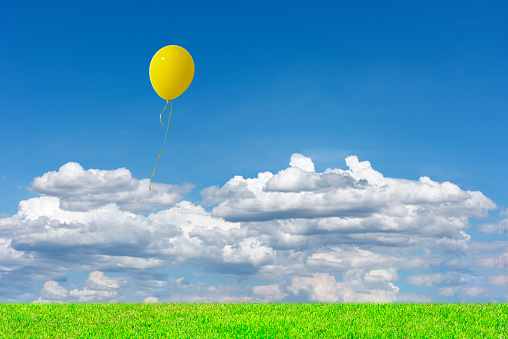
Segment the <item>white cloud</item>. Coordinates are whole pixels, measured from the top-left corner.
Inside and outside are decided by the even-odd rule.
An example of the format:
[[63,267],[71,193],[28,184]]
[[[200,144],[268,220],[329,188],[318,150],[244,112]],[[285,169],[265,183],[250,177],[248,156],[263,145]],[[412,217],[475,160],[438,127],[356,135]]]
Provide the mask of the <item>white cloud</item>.
[[96,302],[115,301],[118,295],[117,291],[103,291],[91,290],[86,287],[82,290],[74,289],[69,292],[69,296],[79,302],[90,302],[94,301]]
[[126,281],[125,277],[110,278],[105,276],[103,272],[99,271],[94,271],[90,273],[88,278],[85,282],[85,286],[89,288],[94,290],[98,290],[113,291],[118,289],[127,282]]
[[311,255],[307,261],[307,265],[313,266],[337,268],[340,269],[361,268],[395,266],[408,269],[421,266],[425,263],[422,259],[414,258],[410,260],[401,256],[388,256],[361,249],[357,247],[346,250],[334,246],[331,251],[323,252],[318,252]]
[[504,234],[508,232],[508,218],[506,218],[502,220],[494,223],[489,223],[480,225],[478,228],[481,231],[485,233],[489,233]]
[[16,251],[12,246],[12,239],[0,238],[0,279],[1,277],[1,272],[5,272],[14,270],[18,268],[22,267],[30,262],[30,256],[21,251]]
[[468,249],[468,243],[472,237],[463,231],[458,231],[460,232],[456,232],[454,237],[444,237],[436,241],[436,244],[440,246],[443,249],[454,252],[457,251],[464,251]]
[[393,268],[389,268],[391,269],[375,269],[371,270],[365,274],[364,281],[368,283],[370,283],[389,282],[398,278],[397,271]]
[[43,287],[40,292],[40,296],[46,300],[55,301],[62,301],[67,299],[68,293],[67,289],[59,285],[57,281],[48,281],[44,283]]
[[253,287],[253,293],[255,294],[264,296],[264,301],[270,302],[283,300],[282,299],[285,297],[289,295],[286,293],[281,292],[279,284],[275,283],[277,284],[268,285],[256,286]]
[[71,301],[85,302],[96,301],[102,302],[105,301],[115,301],[119,296],[119,291],[121,286],[126,281],[125,277],[111,278],[105,276],[103,272],[95,271],[90,273],[89,277],[84,283],[84,288],[80,289],[76,288],[69,291],[65,288],[59,285],[57,281],[48,281],[44,283],[43,287],[39,292],[39,298],[38,302]]
[[158,303],[159,301],[157,297],[147,297],[142,301],[145,303]]
[[42,195],[59,197],[61,208],[65,210],[78,211],[85,211],[98,208],[108,204],[114,203],[123,210],[137,212],[146,212],[151,210],[153,206],[165,208],[173,205],[182,199],[182,195],[190,191],[193,185],[187,184],[178,186],[156,183],[152,183],[152,191],[148,191],[149,179],[137,180],[133,178],[130,171],[124,168],[113,170],[104,170],[90,169],[85,171],[78,163],[70,162],[60,167],[59,171],[52,171],[34,179],[31,186],[31,190]]
[[449,297],[453,296],[458,293],[458,292],[460,289],[460,287],[452,286],[445,286],[447,287],[442,287],[438,289],[439,294]]
[[471,296],[478,296],[487,292],[487,291],[484,287],[480,286],[468,286],[462,288],[462,292],[464,295]]
[[[276,219],[333,217],[348,218],[365,218],[373,216],[381,216],[385,219],[383,224],[384,230],[402,230],[413,231],[423,226],[429,231],[446,234],[453,230],[459,230],[468,225],[467,221],[468,217],[485,217],[487,210],[496,208],[495,204],[480,192],[464,191],[450,182],[438,183],[425,176],[416,181],[402,179],[386,178],[372,168],[368,161],[360,162],[354,155],[345,160],[350,170],[329,169],[322,173],[309,171],[293,166],[274,175],[268,172],[260,173],[257,178],[245,179],[237,175],[221,188],[214,187],[203,190],[202,195],[205,202],[218,205],[213,208],[212,215],[232,221],[260,221]],[[292,159],[298,159],[297,163],[306,163],[305,168],[311,170],[311,160],[300,155],[293,155]]]
[[275,251],[271,248],[263,245],[260,241],[255,238],[248,238],[243,240],[237,245],[226,245],[223,249],[223,254],[224,262],[231,263],[240,263],[249,262],[256,266],[262,264],[267,264],[272,263],[275,256]]
[[484,287],[480,286],[447,286],[445,287],[438,288],[438,293],[444,296],[449,297],[457,296],[474,297],[485,295],[487,291]]
[[5,222],[14,225],[19,225],[17,233],[13,240],[13,244],[28,251],[33,250],[50,255],[56,251],[69,252],[71,259],[76,260],[73,256],[82,250],[83,260],[87,255],[102,254],[114,254],[122,256],[122,248],[127,245],[130,247],[130,255],[135,256],[141,255],[146,256],[146,251],[154,239],[174,236],[178,234],[176,227],[159,227],[143,216],[119,210],[115,204],[111,204],[85,212],[79,212],[62,210],[59,206],[58,198],[52,197],[40,197],[21,202],[18,214],[10,218]]
[[314,164],[311,159],[300,154],[294,153],[291,157],[290,162],[290,166],[296,168],[298,168],[304,171],[311,172],[315,172],[315,169]]
[[316,273],[309,277],[292,277],[291,284],[287,289],[294,294],[299,294],[301,290],[309,294],[309,301],[326,302],[387,302],[396,301],[396,296],[400,289],[392,283],[388,283],[381,289],[377,288],[367,289],[360,280],[354,280],[343,282],[336,282],[335,277],[325,273]]
[[[428,301],[428,297],[402,291],[395,285],[401,270],[428,269],[429,275],[409,275],[409,284],[430,286],[440,284],[460,287],[442,292],[457,296],[486,295],[478,289],[486,280],[494,284],[503,282],[502,278],[481,279],[459,272],[475,264],[487,267],[504,267],[508,265],[503,255],[505,244],[478,243],[466,232],[470,218],[485,217],[487,211],[497,206],[480,192],[466,191],[449,182],[438,183],[424,176],[417,181],[384,177],[366,161],[361,162],[354,156],[346,158],[347,170],[330,169],[318,174],[311,159],[299,154],[292,154],[289,167],[274,174],[265,171],[252,178],[234,177],[221,187],[212,186],[202,190],[203,204],[215,205],[208,210],[199,204],[181,199],[191,185],[178,186],[155,184],[151,194],[147,189],[149,179],[135,180],[127,169],[107,171],[83,168],[75,163],[66,164],[60,170],[46,173],[34,180],[31,189],[42,196],[20,202],[16,215],[0,219],[0,300],[32,297],[41,301],[102,301],[125,300],[199,301],[273,301],[301,299],[316,301]],[[56,281],[65,281],[70,269],[90,273],[82,286],[61,287]],[[232,285],[206,284],[198,281],[208,274],[235,279]],[[270,285],[248,286],[234,285],[251,277],[276,282]],[[196,271],[176,276],[160,272],[176,271],[190,265]],[[32,289],[33,281],[46,281],[39,294]],[[444,277],[434,271],[443,267],[453,271]],[[109,277],[102,272],[124,272],[121,277]],[[140,213],[157,209],[162,208],[148,215]],[[489,248],[488,256],[480,249]]]
[[[419,274],[410,276],[406,278],[407,282],[413,285],[433,286],[436,285],[449,285],[455,288],[475,285],[479,286],[485,283],[485,278],[482,276],[456,270],[449,270],[451,271],[444,272],[424,274]],[[442,286],[446,291],[447,286]]]
[[446,279],[447,279],[448,275],[443,273],[433,273],[429,274],[426,274],[414,275],[407,278],[408,283],[415,285],[434,286],[432,285],[438,284],[442,282]]
[[309,301],[332,302],[344,301],[344,294],[352,291],[346,291],[346,289],[341,289],[341,284],[336,282],[335,277],[329,275],[324,273],[317,273],[310,277],[295,277],[291,279],[291,284],[287,289],[294,294],[298,294],[301,290],[309,292]]
[[487,258],[479,259],[477,262],[478,265],[485,267],[494,267],[501,268],[508,267],[508,252],[507,252],[499,256]]
[[500,286],[508,286],[508,275],[494,275],[496,276],[491,276],[488,278],[488,282],[491,284],[497,285]]
[[149,215],[148,220],[159,224],[174,225],[186,234],[188,234],[193,231],[196,227],[201,227],[206,230],[212,230],[215,228],[221,231],[228,231],[234,228],[238,228],[241,226],[235,223],[227,222],[222,219],[214,217],[201,206],[192,203],[188,201],[184,201],[177,203],[173,208],[166,209],[154,214]]

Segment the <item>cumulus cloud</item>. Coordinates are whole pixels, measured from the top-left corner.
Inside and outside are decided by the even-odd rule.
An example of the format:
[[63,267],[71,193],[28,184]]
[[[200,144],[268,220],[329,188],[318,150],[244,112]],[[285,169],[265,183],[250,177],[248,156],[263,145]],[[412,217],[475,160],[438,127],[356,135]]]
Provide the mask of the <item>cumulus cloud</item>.
[[192,187],[191,183],[179,186],[156,183],[152,183],[152,191],[148,191],[149,179],[138,180],[134,179],[130,171],[124,168],[113,170],[84,169],[78,163],[70,162],[60,167],[59,171],[51,171],[33,180],[30,190],[45,196],[59,197],[62,209],[74,211],[86,211],[114,203],[122,210],[137,212],[148,212],[154,207],[166,208],[173,205],[182,199],[182,195],[188,193]]
[[499,234],[504,234],[508,232],[508,218],[506,218],[502,220],[494,223],[489,223],[483,224],[478,227],[479,230],[485,233],[490,233],[490,234],[494,233]]
[[277,301],[281,301],[284,297],[288,296],[288,294],[281,291],[279,284],[275,283],[277,284],[268,285],[256,286],[253,287],[253,293],[264,297],[264,301],[268,301],[270,302]]
[[417,181],[389,178],[374,170],[368,161],[360,162],[356,156],[350,156],[345,160],[350,170],[328,169],[322,173],[314,173],[311,160],[300,155],[293,155],[292,162],[301,165],[295,165],[274,175],[269,172],[259,173],[258,178],[246,179],[237,175],[221,188],[213,187],[201,191],[204,201],[216,205],[212,211],[212,215],[231,221],[263,221],[275,219],[332,217],[351,218],[363,218],[381,215],[384,219],[382,225],[384,231],[399,231],[403,229],[415,231],[415,227],[425,226],[430,231],[445,233],[451,230],[460,230],[470,217],[485,217],[487,210],[497,208],[493,202],[478,191],[465,191],[450,182],[438,183],[427,177],[422,177]]
[[463,231],[455,232],[454,236],[450,237],[443,237],[437,240],[436,243],[438,245],[442,248],[452,252],[459,251],[463,251],[468,249],[468,243],[471,239],[471,236]]
[[150,247],[154,245],[153,241],[179,235],[178,229],[174,226],[159,227],[144,216],[122,211],[115,204],[111,204],[85,212],[68,211],[61,208],[57,197],[42,197],[27,200],[20,203],[18,214],[10,218],[2,220],[8,228],[17,228],[15,236],[12,241],[15,248],[33,253],[43,254],[48,257],[57,257],[62,261],[71,261],[75,263],[85,263],[90,261],[90,256],[102,255],[117,256],[120,261],[124,257],[137,257],[144,260],[148,260]]
[[508,275],[494,275],[496,276],[491,276],[488,278],[488,282],[491,284],[501,286],[508,286]]
[[389,266],[395,266],[406,269],[415,268],[423,265],[424,261],[420,258],[416,258],[409,260],[402,256],[390,256],[361,249],[357,247],[347,250],[333,246],[330,251],[324,252],[318,252],[311,255],[307,260],[307,264],[311,266],[338,268],[340,269],[357,268],[367,268]]
[[[461,272],[475,265],[491,268],[502,268],[508,266],[504,244],[480,244],[468,234],[469,218],[484,218],[496,205],[480,192],[464,190],[449,182],[436,182],[427,177],[416,180],[389,178],[372,168],[370,163],[351,156],[346,159],[347,169],[330,169],[317,173],[311,159],[300,154],[292,154],[289,167],[274,174],[265,171],[252,178],[235,176],[223,185],[204,188],[201,204],[182,199],[193,185],[153,184],[151,193],[147,190],[148,179],[137,180],[124,168],[113,170],[83,169],[79,164],[70,163],[34,179],[30,189],[41,196],[20,202],[16,215],[0,219],[0,300],[77,301],[282,301],[304,300],[333,302],[430,301],[429,297],[401,291],[398,283],[402,271],[409,272],[405,281],[411,285],[436,286],[436,292],[449,297],[486,295],[484,284],[504,285],[503,275],[480,279],[476,274]],[[70,270],[87,272],[88,278],[77,286],[63,285]],[[230,279],[231,284],[210,284],[202,281],[219,278]],[[33,291],[33,280],[46,282],[40,291]],[[489,249],[489,255],[479,256],[482,246]],[[412,274],[412,270],[427,270],[429,274]],[[251,278],[257,279],[255,284],[240,284]],[[438,272],[444,267],[450,271],[446,274]],[[123,272],[113,277],[107,272]]]
[[308,293],[310,301],[323,302],[390,302],[396,300],[396,295],[399,291],[398,287],[392,283],[387,283],[381,288],[372,288],[368,289],[361,280],[353,279],[343,282],[337,282],[334,276],[324,273],[316,273],[309,277],[292,277],[291,284],[287,289],[296,295],[302,291]]
[[21,267],[29,263],[30,259],[30,256],[21,251],[16,251],[12,246],[12,239],[0,238],[0,279],[3,272],[11,271]]
[[314,164],[311,159],[300,154],[296,153],[291,156],[290,163],[289,165],[293,168],[298,168],[304,171],[309,172],[315,172],[315,169]]
[[240,241],[239,246],[233,245],[226,245],[223,249],[223,256],[224,262],[239,263],[249,262],[255,265],[259,265],[273,262],[275,256],[275,252],[272,248],[262,245],[260,241],[254,238],[248,238]]
[[312,301],[325,301],[331,302],[344,301],[344,294],[353,292],[341,287],[342,284],[336,282],[335,277],[329,275],[324,273],[317,273],[310,277],[295,277],[291,279],[291,284],[288,289],[294,294],[298,294],[302,290],[309,293],[309,299]]
[[74,289],[69,292],[69,296],[73,299],[79,302],[98,302],[113,301],[117,301],[116,299],[118,295],[117,291],[103,291],[91,290],[86,287],[82,290]]
[[365,282],[370,283],[374,283],[389,282],[398,278],[398,276],[397,271],[393,268],[389,268],[391,269],[375,269],[371,270],[365,274],[364,279]]
[[159,301],[157,297],[147,297],[142,301],[145,303],[158,303]]
[[96,301],[94,302],[116,301],[119,296],[119,291],[121,282],[125,281],[125,277],[115,278],[109,278],[105,276],[103,272],[96,271],[91,272],[82,289],[75,288],[69,291],[64,287],[59,285],[58,281],[48,281],[44,283],[43,287],[39,292],[39,298],[35,301],[40,302],[70,301],[87,302]]
[[91,289],[96,290],[113,291],[118,289],[127,282],[125,277],[109,278],[105,276],[103,272],[98,271],[94,271],[90,273],[88,278],[85,282],[85,286]]
[[42,300],[55,301],[62,301],[67,299],[68,293],[67,289],[59,285],[57,281],[48,281],[44,283],[43,287],[40,292],[40,296],[45,299]]
[[494,267],[501,268],[508,267],[508,252],[496,257],[492,257],[480,259],[477,261],[478,265],[489,268]]

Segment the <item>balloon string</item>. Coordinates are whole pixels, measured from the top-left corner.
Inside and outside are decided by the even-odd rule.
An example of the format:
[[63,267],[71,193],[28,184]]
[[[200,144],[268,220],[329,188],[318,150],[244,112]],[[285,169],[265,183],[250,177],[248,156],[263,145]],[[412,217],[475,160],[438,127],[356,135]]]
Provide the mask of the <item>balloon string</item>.
[[[167,128],[163,144],[159,153],[159,155],[155,166],[153,171],[149,186],[149,190],[151,191],[151,182],[152,182],[155,171],[157,165],[163,148],[166,140],[169,127],[170,118],[171,118],[172,107],[172,103],[171,101],[169,117],[168,119]],[[161,113],[162,116],[162,112],[166,109],[168,103],[170,103],[170,101],[168,100],[164,109]],[[160,122],[164,125],[161,120],[161,115],[160,118]]]
[[168,100],[163,110],[160,114],[160,122],[163,126],[164,124],[161,119],[162,114],[165,110],[167,108],[167,104],[170,102]]

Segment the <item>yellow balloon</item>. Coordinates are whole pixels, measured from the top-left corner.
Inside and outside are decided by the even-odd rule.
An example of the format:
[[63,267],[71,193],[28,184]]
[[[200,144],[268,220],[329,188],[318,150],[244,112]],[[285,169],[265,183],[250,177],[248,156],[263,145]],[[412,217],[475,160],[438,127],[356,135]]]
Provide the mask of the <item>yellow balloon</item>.
[[150,80],[153,87],[159,96],[168,101],[173,99],[179,96],[188,88],[192,81],[195,69],[193,60],[188,51],[181,47],[176,45],[170,45],[162,48],[156,52],[151,61],[149,69]]

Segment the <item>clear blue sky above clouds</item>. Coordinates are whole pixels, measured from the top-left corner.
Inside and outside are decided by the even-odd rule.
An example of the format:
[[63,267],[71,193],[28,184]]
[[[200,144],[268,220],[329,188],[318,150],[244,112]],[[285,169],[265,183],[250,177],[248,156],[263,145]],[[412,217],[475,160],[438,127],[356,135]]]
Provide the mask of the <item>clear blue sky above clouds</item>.
[[[245,208],[228,200],[227,193],[212,192],[209,186],[221,187],[234,177],[257,178],[260,172],[276,173],[287,168],[294,152],[310,158],[319,174],[330,168],[348,169],[343,159],[353,154],[386,177],[413,180],[426,176],[438,183],[451,182],[465,191],[480,191],[498,206],[487,210],[493,217],[486,221],[471,220],[471,224],[498,223],[504,231],[502,211],[508,207],[507,151],[508,73],[508,4],[504,1],[280,2],[189,1],[181,2],[90,2],[57,3],[24,2],[4,4],[0,16],[0,145],[0,209],[3,219],[5,246],[25,255],[43,256],[36,248],[7,230],[21,220],[11,220],[18,212],[18,202],[47,195],[86,203],[71,192],[32,185],[33,179],[73,161],[85,168],[111,171],[126,167],[137,180],[150,178],[165,132],[158,119],[165,102],[152,90],[147,71],[153,54],[164,45],[177,44],[187,49],[194,59],[196,70],[193,82],[185,93],[174,100],[169,134],[153,181],[173,185],[194,184],[194,189],[181,188],[180,194],[207,213],[227,221],[231,210],[216,210],[204,200]],[[50,274],[13,299],[52,298],[42,288],[43,281],[59,281],[59,286],[48,285],[46,291],[64,286],[68,297],[74,283],[78,294],[83,285],[93,289],[92,271],[107,272],[93,275],[107,285],[109,277],[122,277],[129,272],[127,299],[133,299],[134,283],[142,274],[134,268],[82,266],[66,263],[58,273]],[[412,274],[392,273],[403,268],[387,265],[385,271],[404,292],[427,296],[434,300],[448,294],[457,297],[461,293],[422,291]],[[198,271],[215,272],[220,277],[208,276],[206,283],[214,287],[231,263],[241,264],[234,242],[221,248],[225,266],[193,265],[191,258],[183,264]],[[291,285],[257,289],[273,297],[301,290],[321,301],[300,277]],[[496,242],[501,257],[506,246],[506,235],[482,233],[464,226],[464,231],[482,241]],[[245,248],[261,248],[267,256],[271,248],[261,235],[244,235],[238,239],[253,239]],[[177,277],[168,273],[174,265],[162,264],[156,269],[172,277],[159,278],[185,295]],[[17,281],[12,267],[0,280],[6,290]],[[466,273],[476,280],[487,264]],[[167,201],[154,206],[154,211],[175,206]],[[309,266],[319,253],[304,252]],[[374,273],[358,266],[367,282]],[[171,297],[159,291],[151,293],[162,301]],[[82,271],[89,280],[71,282]],[[368,250],[360,243],[349,242],[350,247]],[[340,268],[345,277],[355,273],[349,268]],[[323,269],[304,274],[333,274]],[[264,260],[249,263],[260,268]],[[480,295],[462,289],[463,295]],[[246,274],[259,283],[259,276]],[[294,270],[285,277],[299,276]],[[141,219],[148,212],[137,211]],[[433,275],[443,271],[438,265]]]

